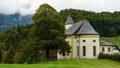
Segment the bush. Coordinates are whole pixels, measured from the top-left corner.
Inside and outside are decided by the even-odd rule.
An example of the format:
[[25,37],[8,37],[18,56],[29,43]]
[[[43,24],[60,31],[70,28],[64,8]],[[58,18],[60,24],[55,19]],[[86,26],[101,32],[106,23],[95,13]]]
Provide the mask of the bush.
[[98,57],[98,59],[108,59],[118,61],[120,62],[120,54],[106,54],[100,53]]

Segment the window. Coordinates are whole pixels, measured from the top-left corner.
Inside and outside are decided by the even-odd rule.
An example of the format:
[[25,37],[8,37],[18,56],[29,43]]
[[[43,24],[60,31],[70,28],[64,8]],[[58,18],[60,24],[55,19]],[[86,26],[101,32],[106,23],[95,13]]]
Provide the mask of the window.
[[96,42],[96,40],[93,40],[93,42]]
[[86,48],[87,47],[83,46],[83,56],[86,56]]
[[79,43],[79,40],[77,40],[77,43]]
[[104,52],[104,47],[102,47],[102,52]]
[[93,46],[93,56],[96,56],[96,46]]
[[110,47],[108,47],[108,52],[110,52]]
[[83,42],[86,42],[86,40],[83,40]]
[[79,56],[79,46],[77,46],[77,56]]

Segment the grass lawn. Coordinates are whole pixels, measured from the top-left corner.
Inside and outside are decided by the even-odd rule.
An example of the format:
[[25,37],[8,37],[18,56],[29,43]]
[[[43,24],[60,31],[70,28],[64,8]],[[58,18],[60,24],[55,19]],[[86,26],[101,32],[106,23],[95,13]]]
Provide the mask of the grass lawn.
[[110,43],[112,43],[120,47],[120,35],[118,38],[114,37],[102,37],[100,38]]
[[80,60],[74,59],[76,60],[62,60],[56,61],[58,60],[45,62],[34,64],[0,64],[0,68],[120,68],[120,62],[112,61],[113,60],[109,60],[103,59],[105,60],[91,59],[78,59]]

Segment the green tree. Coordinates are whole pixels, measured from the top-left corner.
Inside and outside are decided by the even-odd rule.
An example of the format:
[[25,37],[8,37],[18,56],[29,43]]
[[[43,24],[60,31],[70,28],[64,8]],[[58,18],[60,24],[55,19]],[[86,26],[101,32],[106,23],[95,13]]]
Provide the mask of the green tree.
[[4,43],[0,43],[0,63],[2,59],[2,52],[5,48],[5,44]]
[[[33,43],[31,44],[34,45],[35,45],[38,50],[45,50],[46,58],[49,58],[49,54],[50,50],[55,49],[53,50],[58,50],[58,48],[61,52],[62,53],[64,52],[65,54],[65,48],[67,51],[66,47],[68,47],[66,44],[68,43],[65,41],[65,37],[66,37],[64,33],[64,25],[61,15],[53,8],[47,4],[44,4],[40,6],[37,10],[33,17],[33,19],[35,23],[31,30],[31,38],[33,39],[31,39]],[[61,47],[61,45],[65,45],[64,46]],[[62,51],[63,49],[64,51]]]
[[109,31],[109,36],[112,37],[116,37],[117,36],[116,31],[117,30],[113,27],[111,27]]
[[6,55],[6,56],[3,57],[3,61],[1,62],[6,63],[13,63],[13,57],[15,53],[15,50],[13,46],[11,45]]
[[[19,44],[16,50],[13,61],[15,63],[25,63],[26,60],[28,56],[26,57],[25,56],[27,54],[23,55],[25,47],[27,46],[27,41],[23,40],[19,43]],[[22,58],[24,57],[26,58]]]

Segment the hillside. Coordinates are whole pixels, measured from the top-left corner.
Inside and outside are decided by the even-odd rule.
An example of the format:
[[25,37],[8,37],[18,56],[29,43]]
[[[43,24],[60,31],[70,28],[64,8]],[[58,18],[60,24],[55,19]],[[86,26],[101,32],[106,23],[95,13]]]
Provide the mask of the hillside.
[[102,39],[110,43],[112,43],[120,47],[120,37],[116,38],[117,37],[101,37]]
[[8,15],[0,14],[0,33],[5,31],[15,26],[24,25],[33,23],[32,19],[32,15],[22,16],[18,13],[10,15]]
[[[108,12],[102,12],[98,13],[90,11],[75,9],[64,9],[66,10],[61,10],[60,13],[62,16],[64,20],[65,21],[69,14],[70,15],[71,15],[75,23],[85,19],[87,19],[90,23],[100,35],[100,36],[104,37],[108,37],[111,36],[111,35],[113,32],[111,34],[110,30],[111,28],[115,29],[115,34],[120,35],[120,12],[118,11],[112,12],[114,13]],[[112,37],[114,37],[113,35]]]
[[[109,37],[111,33],[110,30],[112,28],[114,28],[116,33],[114,34],[120,35],[120,12],[118,11],[112,12],[114,13],[108,12],[104,12],[98,13],[90,11],[81,10],[75,9],[64,9],[66,10],[62,10],[59,12],[63,18],[64,22],[65,22],[67,17],[69,16],[67,15],[71,15],[74,21],[75,22],[76,22],[80,21],[84,19],[87,19],[90,23],[95,29],[99,34],[100,32],[100,36],[105,37]],[[6,15],[0,14],[0,32],[3,32],[8,29],[13,27],[14,26],[29,24],[33,23],[32,19],[32,15],[22,16],[18,13],[10,15]]]
[[109,60],[107,60],[103,59],[105,60],[91,59],[82,59],[76,60],[78,59],[74,60],[63,60],[55,61],[57,60],[53,61],[43,62],[42,63],[34,64],[0,64],[0,67],[5,68],[120,68],[120,63],[115,61]]

